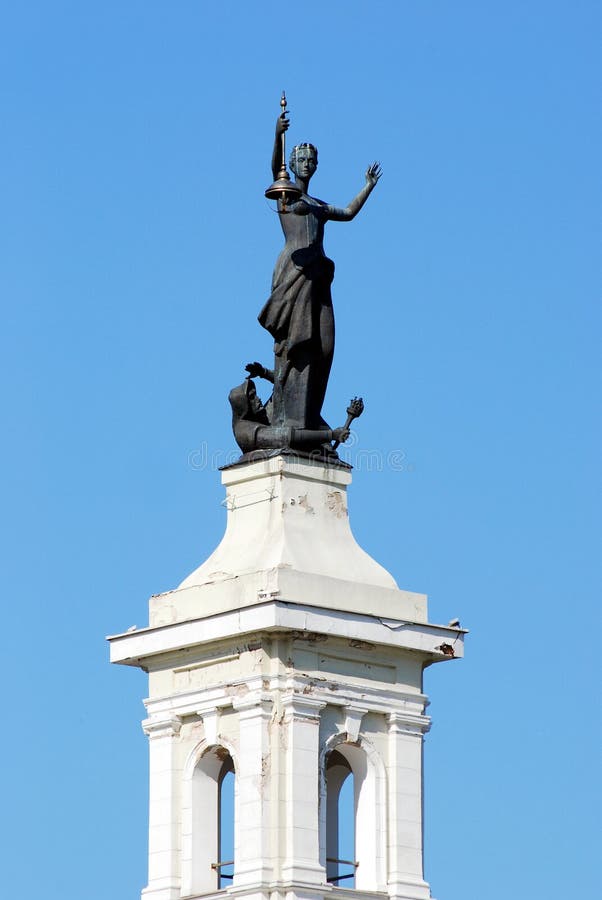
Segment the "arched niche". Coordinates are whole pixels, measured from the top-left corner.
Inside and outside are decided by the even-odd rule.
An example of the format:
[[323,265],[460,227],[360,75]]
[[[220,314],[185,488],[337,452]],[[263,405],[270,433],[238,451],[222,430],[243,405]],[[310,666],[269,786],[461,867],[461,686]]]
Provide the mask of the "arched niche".
[[[222,744],[208,746],[202,743],[191,753],[184,769],[182,817],[182,882],[183,894],[207,893],[222,889],[231,884],[234,870],[234,858],[231,854],[235,843],[236,813],[236,795],[235,762],[229,748]],[[225,833],[231,833],[232,838],[227,847],[223,847]],[[229,859],[222,858],[224,849]]]
[[[327,880],[339,887],[353,887],[359,890],[376,891],[386,890],[386,771],[379,754],[365,738],[361,737],[356,742],[348,742],[347,735],[333,735],[326,743],[321,756],[320,831],[320,858],[327,871]],[[339,805],[341,790],[351,777],[353,781],[353,823],[355,851],[354,858],[348,861],[357,865],[341,865],[327,860],[339,859]],[[355,871],[355,879],[348,879],[339,877]]]

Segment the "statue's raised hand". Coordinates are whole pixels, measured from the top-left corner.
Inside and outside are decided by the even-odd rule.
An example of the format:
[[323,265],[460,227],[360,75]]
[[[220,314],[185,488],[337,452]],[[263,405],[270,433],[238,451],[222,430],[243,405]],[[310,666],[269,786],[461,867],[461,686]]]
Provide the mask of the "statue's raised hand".
[[382,174],[382,168],[378,162],[374,162],[367,170],[365,176],[367,185],[371,188],[375,187]]
[[280,137],[283,133],[287,131],[290,126],[290,122],[288,118],[285,118],[288,116],[288,112],[283,112],[278,118],[276,124],[276,138]]
[[245,370],[247,371],[250,378],[260,377],[264,377],[265,367],[260,363],[256,361],[249,363],[245,366]]

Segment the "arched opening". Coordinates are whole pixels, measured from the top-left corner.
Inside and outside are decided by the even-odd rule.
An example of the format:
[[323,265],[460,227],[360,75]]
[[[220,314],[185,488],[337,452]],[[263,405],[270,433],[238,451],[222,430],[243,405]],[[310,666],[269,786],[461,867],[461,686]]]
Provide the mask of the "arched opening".
[[218,829],[218,859],[215,864],[218,875],[218,889],[222,889],[232,882],[234,873],[234,806],[235,776],[232,758],[228,755],[224,761],[218,779],[218,809],[217,813]]
[[189,791],[185,794],[183,806],[182,851],[182,885],[185,892],[191,894],[208,893],[223,889],[232,883],[234,874],[235,818],[236,781],[234,763],[227,749],[221,746],[212,746],[204,751],[191,770]]
[[326,869],[327,881],[336,886],[369,891],[382,891],[386,889],[386,773],[381,758],[369,742],[362,738],[355,742],[347,742],[343,736],[333,735],[327,742],[323,758],[323,783],[321,822],[321,860]]
[[356,858],[356,827],[355,780],[353,770],[348,759],[340,752],[334,750],[327,756],[326,767],[326,801],[327,805],[326,826],[326,859],[327,881],[332,884],[350,888],[355,888],[355,876],[358,865]]

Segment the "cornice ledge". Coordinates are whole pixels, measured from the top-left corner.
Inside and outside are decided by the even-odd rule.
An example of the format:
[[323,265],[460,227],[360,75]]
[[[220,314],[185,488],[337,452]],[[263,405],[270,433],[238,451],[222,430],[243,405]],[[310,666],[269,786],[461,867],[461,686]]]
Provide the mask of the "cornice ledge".
[[233,709],[240,713],[245,713],[254,715],[259,714],[269,718],[271,716],[274,700],[274,696],[262,690],[256,690],[233,698],[232,703]]
[[287,680],[288,688],[300,693],[311,688],[312,696],[324,700],[327,704],[342,707],[352,705],[365,706],[367,711],[385,714],[393,714],[398,710],[401,703],[417,708],[424,708],[430,703],[426,694],[405,691],[395,684],[383,683],[382,687],[364,683],[353,685],[340,680],[341,676],[327,677],[296,673]]

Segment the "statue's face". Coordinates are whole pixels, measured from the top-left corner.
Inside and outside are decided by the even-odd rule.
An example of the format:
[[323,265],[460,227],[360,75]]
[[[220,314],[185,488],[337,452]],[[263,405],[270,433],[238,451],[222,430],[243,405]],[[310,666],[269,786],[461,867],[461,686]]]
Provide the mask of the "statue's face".
[[291,167],[294,173],[299,177],[309,179],[315,173],[317,166],[317,157],[313,148],[309,147],[300,147],[295,154],[294,163]]
[[253,382],[249,380],[249,385],[247,391],[247,396],[248,398],[250,411],[253,413],[259,412],[262,406],[260,399],[257,395],[255,386]]

